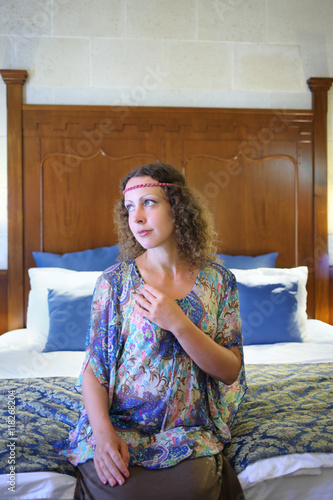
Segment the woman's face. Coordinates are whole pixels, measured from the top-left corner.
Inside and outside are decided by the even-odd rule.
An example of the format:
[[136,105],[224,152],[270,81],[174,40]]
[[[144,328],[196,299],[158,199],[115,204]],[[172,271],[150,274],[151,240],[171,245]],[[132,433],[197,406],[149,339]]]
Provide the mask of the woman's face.
[[[170,205],[163,190],[160,186],[148,186],[144,187],[139,187],[125,193],[124,198],[124,203],[128,213],[129,226],[134,236],[144,249],[150,249],[175,243],[174,227]],[[157,181],[148,176],[131,178],[126,185],[125,189],[134,186],[147,183],[156,183]]]

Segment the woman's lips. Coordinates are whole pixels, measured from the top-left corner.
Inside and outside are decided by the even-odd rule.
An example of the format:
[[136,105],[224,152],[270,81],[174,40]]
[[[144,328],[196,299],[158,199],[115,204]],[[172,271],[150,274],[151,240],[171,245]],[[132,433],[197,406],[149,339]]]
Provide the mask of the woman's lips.
[[141,237],[143,237],[149,234],[152,230],[141,230],[143,231],[139,231],[137,234]]

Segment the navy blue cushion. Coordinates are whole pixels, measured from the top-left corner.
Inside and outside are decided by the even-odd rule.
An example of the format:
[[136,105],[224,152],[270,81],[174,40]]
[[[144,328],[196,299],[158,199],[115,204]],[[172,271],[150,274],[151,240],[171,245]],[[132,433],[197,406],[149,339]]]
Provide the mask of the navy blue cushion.
[[79,271],[103,271],[109,267],[117,263],[117,258],[119,255],[119,247],[115,245],[110,247],[103,247],[76,252],[62,254],[58,254],[46,252],[32,252],[37,267],[56,267]]
[[85,351],[86,337],[89,325],[92,299],[92,295],[91,291],[74,290],[69,291],[49,290],[48,293],[49,319],[49,329],[47,341],[43,352],[64,351]]
[[242,283],[238,282],[240,315],[242,321],[243,343],[245,345],[278,343],[281,342],[302,342],[301,333],[298,325],[297,316],[297,298],[298,282],[291,283],[263,284]]
[[230,269],[232,268],[237,269],[253,269],[262,267],[269,268],[274,268],[278,254],[278,252],[270,253],[253,257],[251,256],[236,255],[236,256],[224,254],[217,254],[220,259],[222,260],[222,264],[226,267]]

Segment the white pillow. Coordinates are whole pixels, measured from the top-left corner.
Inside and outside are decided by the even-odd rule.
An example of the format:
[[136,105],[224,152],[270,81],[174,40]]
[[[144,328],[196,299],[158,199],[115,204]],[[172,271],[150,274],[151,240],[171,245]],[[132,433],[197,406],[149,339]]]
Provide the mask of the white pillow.
[[243,282],[243,280],[250,281],[254,284],[258,281],[258,277],[260,277],[260,283],[264,278],[265,282],[267,277],[267,283],[280,283],[281,280],[292,281],[298,280],[298,287],[297,298],[298,304],[296,317],[301,333],[302,339],[305,340],[307,327],[307,314],[306,310],[307,304],[307,291],[306,287],[308,276],[308,270],[307,266],[299,266],[301,267],[289,268],[259,268],[246,270],[232,269],[230,270],[235,276],[237,281]]
[[93,292],[97,279],[101,275],[101,271],[86,271],[82,272],[59,268],[32,268],[28,270],[31,288],[29,295],[27,314],[27,328],[33,331],[35,336],[35,340],[46,343],[49,329],[48,289],[64,290],[82,289]]

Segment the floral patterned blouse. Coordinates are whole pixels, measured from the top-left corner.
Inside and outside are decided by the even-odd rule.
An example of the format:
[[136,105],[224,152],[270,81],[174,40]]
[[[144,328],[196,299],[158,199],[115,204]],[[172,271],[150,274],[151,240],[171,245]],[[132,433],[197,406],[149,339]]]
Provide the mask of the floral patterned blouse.
[[[138,464],[148,468],[157,469],[172,466],[183,460],[218,454],[231,437],[229,426],[235,416],[245,390],[244,363],[236,381],[230,387],[204,373],[186,353],[172,333],[145,319],[133,312],[134,300],[131,293],[144,284],[133,260],[117,264],[106,270],[99,278],[95,286],[85,359],[76,387],[80,389],[85,366],[89,362],[98,380],[108,390],[110,419],[117,432],[128,444],[130,456],[130,465]],[[194,324],[218,343],[228,348],[238,346],[243,357],[237,286],[234,275],[220,264],[211,263],[200,270],[192,291],[177,303]],[[86,411],[82,411],[76,427],[70,434],[66,449],[62,451],[73,465],[77,465],[94,457],[95,442]]]

